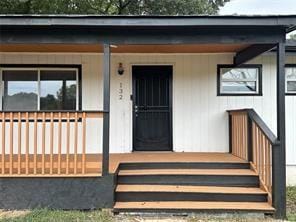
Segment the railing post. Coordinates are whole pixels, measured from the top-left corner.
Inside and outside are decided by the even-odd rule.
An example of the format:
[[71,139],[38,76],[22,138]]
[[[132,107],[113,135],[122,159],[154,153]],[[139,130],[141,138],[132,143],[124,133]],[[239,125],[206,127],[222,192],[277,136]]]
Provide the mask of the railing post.
[[108,175],[109,173],[109,130],[110,114],[109,116],[110,108],[110,45],[108,44],[104,44],[103,49],[104,47],[103,66],[103,75],[104,79],[103,82],[104,84],[103,89],[104,87],[103,96],[104,94],[103,103],[103,107],[104,111],[103,118],[103,146],[102,150],[103,150],[102,168],[102,172],[103,176]]
[[247,139],[248,155],[248,161],[253,161],[253,134],[252,125],[252,121],[247,111]]
[[232,115],[229,111],[228,115],[229,119],[229,153],[232,153]]

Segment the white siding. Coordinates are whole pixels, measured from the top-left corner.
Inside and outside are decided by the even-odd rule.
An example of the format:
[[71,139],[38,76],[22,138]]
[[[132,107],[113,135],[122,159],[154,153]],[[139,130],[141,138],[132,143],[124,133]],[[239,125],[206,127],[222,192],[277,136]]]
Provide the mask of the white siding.
[[[216,84],[217,72],[217,64],[231,64],[233,56],[232,54],[114,54],[111,59],[112,64],[111,69],[111,118],[110,149],[112,153],[128,152],[132,151],[132,103],[129,98],[132,91],[132,81],[131,68],[133,64],[172,64],[174,68],[173,79],[173,151],[198,152],[228,152],[228,122],[226,110],[240,108],[253,108],[259,113],[275,133],[276,129],[276,81],[275,56],[268,55],[257,58],[251,63],[263,64],[263,96],[224,96],[218,97]],[[34,53],[30,54],[20,53],[0,53],[0,63],[5,64],[82,64],[82,106],[84,110],[91,110],[102,109],[102,54],[42,54]],[[287,96],[287,164],[296,164],[296,96]],[[87,152],[101,152],[101,139],[102,121],[90,123],[87,134],[90,141],[87,147]],[[117,74],[118,62],[122,62],[126,72],[121,76]],[[296,63],[296,56],[287,59],[289,63]],[[119,92],[121,86],[123,90],[123,99],[119,100]]]

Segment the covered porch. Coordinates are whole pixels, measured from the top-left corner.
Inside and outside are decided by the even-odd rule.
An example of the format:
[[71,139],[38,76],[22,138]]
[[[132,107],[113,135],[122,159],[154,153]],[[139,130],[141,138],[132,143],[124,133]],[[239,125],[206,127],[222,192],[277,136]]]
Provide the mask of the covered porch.
[[[131,167],[144,167],[132,175],[148,176],[158,174],[159,169],[170,169],[169,172],[163,170],[163,175],[175,176],[174,169],[184,176],[189,169],[189,176],[209,176],[209,184],[213,176],[229,177],[242,175],[247,183],[250,175],[252,183],[258,179],[256,186],[265,191],[267,198],[262,209],[259,207],[253,210],[271,212],[275,210],[277,217],[283,217],[285,213],[285,82],[284,77],[285,43],[285,35],[290,23],[283,20],[281,24],[277,18],[269,22],[259,19],[255,24],[252,18],[246,18],[241,24],[239,18],[213,18],[209,20],[202,18],[162,18],[154,22],[155,18],[144,18],[139,21],[135,20],[131,23],[125,19],[120,22],[116,19],[89,18],[97,28],[91,30],[78,20],[68,17],[64,18],[80,27],[75,34],[77,38],[72,39],[71,28],[66,26],[58,19],[53,21],[53,25],[49,27],[41,22],[37,25],[28,23],[29,28],[24,30],[21,26],[15,27],[9,17],[2,21],[0,51],[6,53],[82,53],[98,53],[100,57],[100,67],[102,74],[102,90],[99,95],[92,95],[91,104],[102,103],[101,109],[89,111],[82,106],[81,110],[39,111],[6,110],[1,113],[2,146],[1,161],[1,177],[6,178],[26,177],[35,178],[76,177],[80,178],[99,177],[106,178],[121,175],[120,170]],[[185,54],[190,57],[191,54],[228,53],[233,67],[238,67],[265,52],[277,48],[276,68],[277,66],[276,126],[277,136],[275,136],[259,115],[254,110],[243,107],[223,110],[224,122],[226,117],[228,121],[221,127],[223,136],[228,145],[224,152],[133,152],[118,154],[110,152],[110,145],[117,139],[112,132],[110,120],[116,104],[112,108],[111,73],[117,72],[119,64],[112,65],[113,54],[124,60],[125,54],[134,54],[137,58],[139,54]],[[92,147],[92,152],[87,151],[89,134],[95,139],[96,145]],[[152,62],[143,60],[135,63],[163,65],[152,60]],[[173,126],[174,136],[180,134],[177,126]],[[229,174],[222,173],[225,167],[231,169]],[[131,68],[124,67],[126,72],[131,76]],[[100,128],[92,131],[92,127],[100,124]],[[216,92],[208,90],[207,93],[216,96]],[[119,205],[118,210],[126,209],[126,206]],[[121,139],[132,141],[130,132],[129,137]],[[134,107],[131,107],[129,115],[133,115]],[[203,115],[202,109],[194,115]],[[248,169],[244,169],[244,163],[249,164]],[[238,22],[238,26],[233,26],[233,22]],[[132,152],[132,142],[128,150]],[[179,123],[184,120],[180,116]],[[99,121],[94,124],[93,119]],[[4,67],[12,64],[3,64]],[[150,167],[155,169],[149,172]],[[188,140],[195,139],[191,136]],[[164,65],[172,63],[169,61]]]

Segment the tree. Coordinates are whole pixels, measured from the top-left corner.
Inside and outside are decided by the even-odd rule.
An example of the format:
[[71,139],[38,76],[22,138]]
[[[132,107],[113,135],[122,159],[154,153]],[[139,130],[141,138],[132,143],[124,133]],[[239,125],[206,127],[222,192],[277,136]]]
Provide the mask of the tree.
[[230,0],[0,0],[0,14],[91,14],[114,15],[168,15],[187,15],[210,14],[216,14],[221,6]]
[[291,34],[288,38],[288,39],[295,40],[296,40],[296,32],[295,34]]

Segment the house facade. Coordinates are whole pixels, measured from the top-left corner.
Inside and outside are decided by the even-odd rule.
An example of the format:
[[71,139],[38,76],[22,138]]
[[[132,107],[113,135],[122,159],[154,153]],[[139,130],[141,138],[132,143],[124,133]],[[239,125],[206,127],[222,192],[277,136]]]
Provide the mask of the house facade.
[[[1,127],[1,173],[2,199],[7,201],[0,208],[28,208],[40,206],[68,209],[81,209],[113,207],[115,211],[195,211],[206,210],[229,211],[259,211],[265,213],[273,213],[278,217],[285,217],[285,180],[290,184],[296,184],[296,97],[296,58],[291,45],[285,46],[285,34],[295,29],[296,16],[273,16],[245,17],[241,16],[177,17],[24,16],[1,16],[0,23]],[[26,194],[12,194],[23,189],[27,190]],[[251,188],[244,194],[241,187]],[[20,197],[28,200],[19,204]],[[152,191],[146,188],[153,185]],[[184,210],[179,204],[184,203]],[[251,191],[255,187],[259,190]]]

